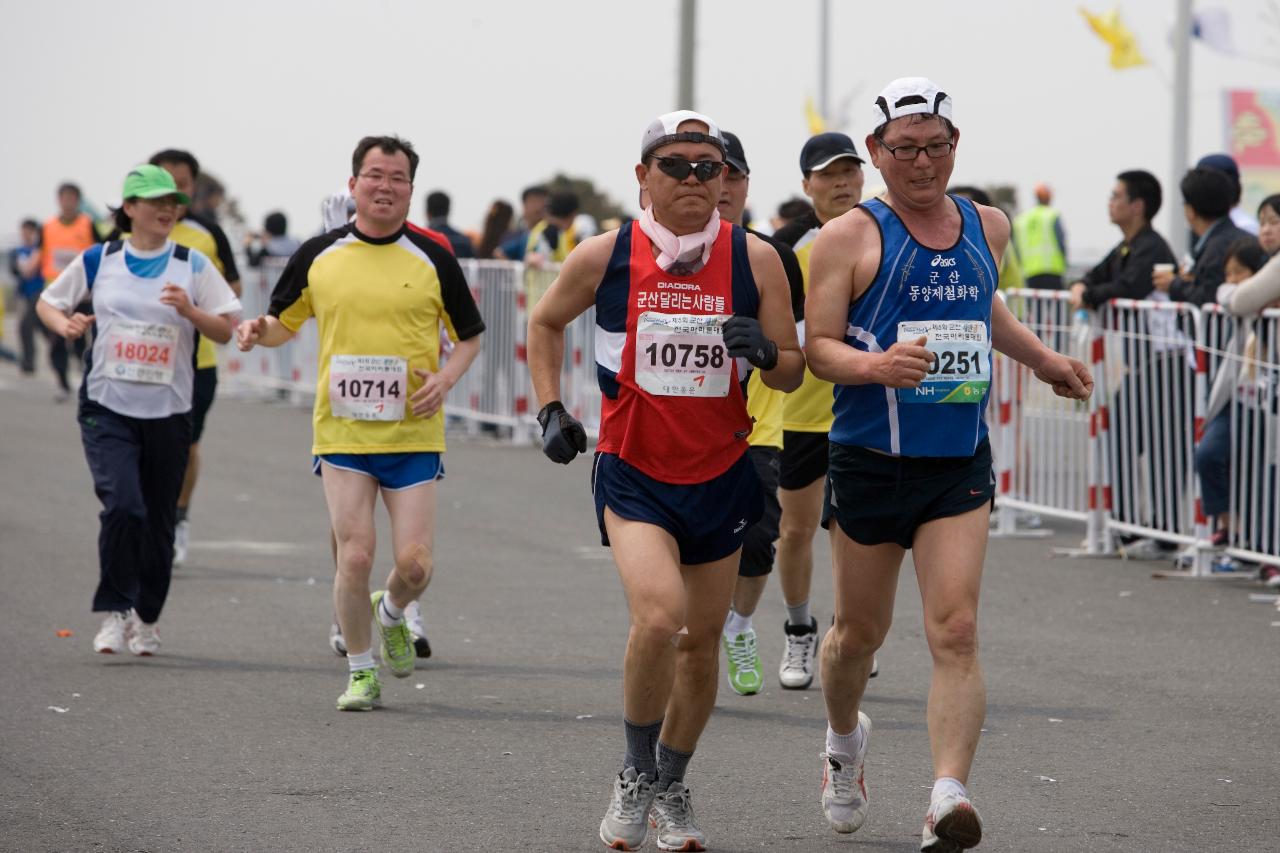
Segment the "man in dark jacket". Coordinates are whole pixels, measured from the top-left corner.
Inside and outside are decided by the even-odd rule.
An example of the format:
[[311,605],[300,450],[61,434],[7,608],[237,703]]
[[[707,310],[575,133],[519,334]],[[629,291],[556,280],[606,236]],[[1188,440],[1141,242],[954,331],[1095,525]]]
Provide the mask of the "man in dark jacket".
[[1111,195],[1108,209],[1111,222],[1121,229],[1123,239],[1105,258],[1070,287],[1073,307],[1095,308],[1113,298],[1144,299],[1153,290],[1152,273],[1155,264],[1175,264],[1175,256],[1165,239],[1153,229],[1151,222],[1162,205],[1162,191],[1158,180],[1148,171],[1134,170],[1120,173]]
[[1159,290],[1168,292],[1170,299],[1199,305],[1215,301],[1217,287],[1225,281],[1224,268],[1228,247],[1238,239],[1249,235],[1231,222],[1229,214],[1235,198],[1235,188],[1230,178],[1222,172],[1206,168],[1195,168],[1186,173],[1181,183],[1185,215],[1195,237],[1191,251],[1193,266],[1181,276],[1162,271],[1153,275],[1153,284]]

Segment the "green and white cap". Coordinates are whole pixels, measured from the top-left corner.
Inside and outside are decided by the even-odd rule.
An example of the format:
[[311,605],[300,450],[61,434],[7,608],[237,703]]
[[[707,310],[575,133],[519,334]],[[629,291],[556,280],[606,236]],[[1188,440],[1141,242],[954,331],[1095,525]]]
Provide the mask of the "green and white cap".
[[182,205],[190,205],[190,197],[179,191],[170,173],[159,165],[143,164],[131,169],[125,178],[122,194],[123,199],[150,199],[176,195]]

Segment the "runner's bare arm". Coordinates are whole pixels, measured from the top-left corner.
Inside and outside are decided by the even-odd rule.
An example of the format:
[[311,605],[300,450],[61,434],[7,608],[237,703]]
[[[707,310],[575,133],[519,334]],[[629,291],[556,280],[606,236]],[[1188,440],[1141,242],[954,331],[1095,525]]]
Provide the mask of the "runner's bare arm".
[[46,328],[59,337],[74,340],[82,336],[90,327],[94,319],[93,315],[87,315],[79,313],[68,314],[44,299],[38,299],[35,304],[37,315]]
[[291,340],[295,334],[276,317],[269,315],[264,315],[257,318],[243,321],[236,329],[237,345],[241,351],[248,352],[256,345],[271,347],[277,347]]
[[591,238],[578,245],[564,261],[559,274],[546,293],[534,307],[530,315],[527,338],[527,358],[532,384],[540,406],[560,399],[560,374],[563,362],[564,328],[594,303],[596,289],[604,275],[617,237],[616,230]]
[[928,368],[930,355],[923,345],[924,339],[893,344],[882,352],[864,351],[844,343],[850,304],[870,287],[878,271],[880,260],[880,231],[867,213],[856,209],[826,224],[819,233],[810,257],[810,284],[805,313],[806,339],[805,350],[810,369],[817,377],[841,384],[880,384],[889,387],[915,387],[922,381]]
[[162,290],[160,302],[173,308],[182,317],[191,322],[201,334],[219,344],[224,344],[229,341],[235,329],[235,324],[231,314],[215,314],[197,307],[190,299],[185,288],[172,284],[166,284]]
[[414,368],[413,373],[424,382],[410,397],[411,408],[415,415],[421,417],[431,417],[443,405],[448,392],[465,373],[480,352],[481,336],[478,335],[455,343],[444,366],[434,373],[421,368]]
[[760,292],[759,322],[766,337],[778,347],[778,362],[771,370],[761,370],[761,380],[771,388],[788,392],[797,389],[803,380],[805,360],[800,348],[792,315],[789,286],[778,252],[771,246],[752,234],[747,234],[748,251],[752,272]]
[[[992,307],[992,346],[998,351],[1029,367],[1040,380],[1049,384],[1058,396],[1083,400],[1088,398],[1092,392],[1094,383],[1088,368],[1077,359],[1058,354],[1049,348],[1014,316],[1001,298],[995,296]],[[990,250],[998,268],[1009,241],[1010,225],[1006,215],[998,209],[989,206],[977,205]]]

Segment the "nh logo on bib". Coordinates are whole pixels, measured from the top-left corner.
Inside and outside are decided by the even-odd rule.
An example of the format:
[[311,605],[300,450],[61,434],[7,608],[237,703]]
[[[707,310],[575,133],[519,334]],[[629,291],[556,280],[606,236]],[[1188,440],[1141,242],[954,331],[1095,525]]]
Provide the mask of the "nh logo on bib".
[[954,267],[956,264],[956,258],[945,258],[940,255],[935,255],[931,263],[931,267]]

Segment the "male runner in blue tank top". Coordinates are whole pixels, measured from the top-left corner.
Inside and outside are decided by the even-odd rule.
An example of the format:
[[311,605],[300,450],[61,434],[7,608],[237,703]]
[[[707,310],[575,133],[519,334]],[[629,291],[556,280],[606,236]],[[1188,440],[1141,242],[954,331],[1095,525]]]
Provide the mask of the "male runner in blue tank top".
[[1060,396],[1083,400],[1092,393],[1093,381],[1083,363],[1048,350],[995,296],[999,262],[1009,239],[1009,223],[1001,211],[946,194],[960,133],[952,122],[952,99],[924,77],[892,81],[877,98],[867,148],[888,192],[825,225],[813,249],[806,315],[808,360],[814,374],[835,383],[829,474],[823,522],[831,531],[836,619],[822,646],[821,672],[828,717],[821,805],[836,832],[856,831],[867,818],[867,793],[862,773],[871,721],[858,709],[874,657],[890,626],[899,569],[906,548],[912,548],[933,668],[927,715],[935,778],[920,849],[948,853],[977,845],[982,826],[965,787],[985,714],[985,690],[977,653],[977,605],[994,487],[984,414],[991,375],[991,348],[1029,367]]

